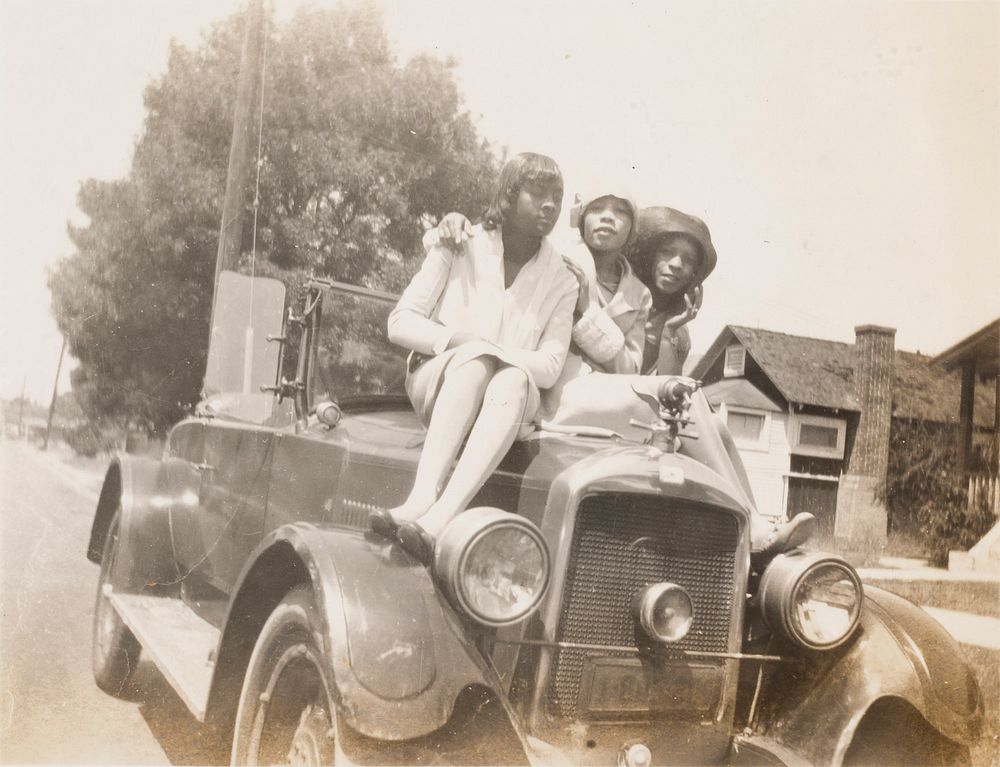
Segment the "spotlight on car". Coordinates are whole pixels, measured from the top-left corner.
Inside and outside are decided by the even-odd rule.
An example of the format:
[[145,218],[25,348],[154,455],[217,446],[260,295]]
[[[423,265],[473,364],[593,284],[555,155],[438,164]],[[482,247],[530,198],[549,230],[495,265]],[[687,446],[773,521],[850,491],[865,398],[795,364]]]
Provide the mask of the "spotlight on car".
[[524,619],[538,606],[548,584],[550,573],[550,561],[547,548],[538,528],[527,519],[496,508],[480,507],[467,510],[456,517],[441,534],[437,543],[435,573],[454,603],[478,622],[487,626],[505,626]]
[[817,552],[793,551],[776,557],[768,566],[762,577],[759,594],[763,617],[772,630],[804,648],[812,650],[829,650],[841,645],[852,635],[859,621],[863,595],[862,583],[855,569],[839,556]]
[[681,587],[672,583],[662,582],[649,585],[638,593],[633,600],[631,608],[633,617],[649,637],[661,642],[670,643],[679,641],[687,635],[691,627],[693,619],[693,603],[687,592]]

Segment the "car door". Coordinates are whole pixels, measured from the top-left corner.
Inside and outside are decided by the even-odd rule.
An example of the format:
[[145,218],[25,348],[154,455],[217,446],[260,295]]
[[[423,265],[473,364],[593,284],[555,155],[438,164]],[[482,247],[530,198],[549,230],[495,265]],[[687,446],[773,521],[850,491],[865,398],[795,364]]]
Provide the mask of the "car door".
[[197,516],[199,545],[204,558],[199,567],[200,574],[216,589],[226,594],[230,592],[245,561],[264,535],[265,511],[271,475],[275,430],[250,424],[216,421],[205,426],[204,443],[204,481],[200,512]]
[[182,582],[193,574],[204,557],[204,553],[198,520],[207,479],[204,458],[204,423],[198,420],[187,420],[174,427],[168,439],[164,456],[165,496],[169,504],[170,534],[178,580]]

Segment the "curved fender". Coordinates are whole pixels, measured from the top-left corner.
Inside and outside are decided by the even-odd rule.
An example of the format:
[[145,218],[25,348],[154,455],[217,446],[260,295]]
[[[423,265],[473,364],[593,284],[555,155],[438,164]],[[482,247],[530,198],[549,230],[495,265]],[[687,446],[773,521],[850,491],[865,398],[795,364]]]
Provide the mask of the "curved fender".
[[766,735],[816,764],[840,765],[862,718],[874,702],[883,697],[895,697],[910,703],[933,727],[950,740],[968,744],[977,738],[983,723],[983,702],[979,687],[956,642],[940,625],[916,606],[899,597],[873,587],[867,587],[860,629],[854,641],[827,656],[806,656],[815,662],[779,673],[773,685],[767,685],[775,697],[767,705],[771,724]]
[[321,613],[323,648],[330,660],[340,700],[341,714],[355,730],[371,737],[394,740],[417,737],[437,729],[449,719],[456,697],[466,685],[481,684],[495,689],[475,647],[471,645],[453,611],[434,584],[428,570],[399,549],[383,539],[342,528],[321,528],[305,523],[296,523],[273,530],[262,542],[239,578],[241,584],[260,555],[283,542],[290,545],[307,570]]
[[114,457],[106,473],[94,519],[87,551],[87,559],[99,563],[108,530],[116,508],[121,508],[120,533],[120,550],[113,579],[115,587],[135,590],[176,578],[176,571],[171,567],[172,551],[169,529],[169,500],[160,491],[161,461],[147,457],[119,454]]

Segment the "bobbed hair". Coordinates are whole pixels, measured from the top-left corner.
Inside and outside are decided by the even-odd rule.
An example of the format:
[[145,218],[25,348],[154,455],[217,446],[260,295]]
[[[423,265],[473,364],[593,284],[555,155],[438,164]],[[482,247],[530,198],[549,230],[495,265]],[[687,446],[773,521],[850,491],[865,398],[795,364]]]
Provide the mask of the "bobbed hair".
[[482,218],[482,226],[488,230],[503,226],[508,212],[514,204],[524,185],[530,183],[557,184],[562,188],[563,180],[561,172],[555,161],[547,156],[535,153],[527,152],[516,155],[507,161],[501,171],[493,198],[485,209]]

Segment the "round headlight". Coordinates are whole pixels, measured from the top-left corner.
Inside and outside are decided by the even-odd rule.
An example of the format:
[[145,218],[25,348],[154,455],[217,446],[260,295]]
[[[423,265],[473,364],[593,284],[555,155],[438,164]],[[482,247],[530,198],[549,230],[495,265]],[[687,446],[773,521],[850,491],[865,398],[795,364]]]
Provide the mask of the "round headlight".
[[859,577],[854,569],[840,557],[814,552],[792,552],[777,557],[769,564],[762,577],[760,591],[762,612],[766,622],[775,631],[783,634],[798,644],[809,649],[831,649],[843,643],[852,633],[858,624],[863,596],[863,588]]
[[675,584],[663,582],[650,585],[638,593],[632,603],[633,616],[648,636],[662,642],[676,642],[688,634],[693,621],[693,606],[690,596],[683,588]]
[[550,572],[548,550],[537,527],[525,518],[495,508],[481,507],[468,510],[458,515],[442,533],[437,544],[435,572],[454,602],[477,621],[489,626],[504,626],[526,618],[538,604],[547,586]]

